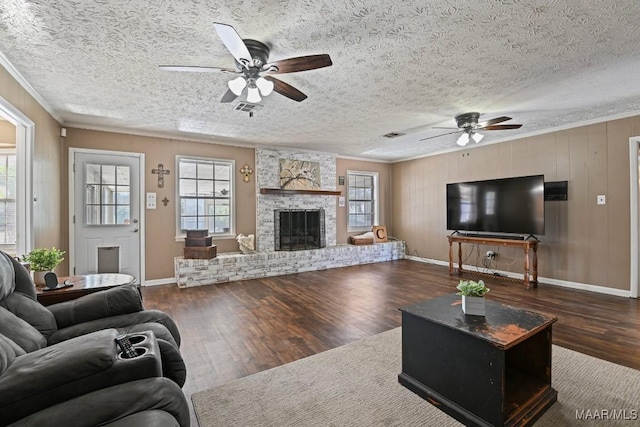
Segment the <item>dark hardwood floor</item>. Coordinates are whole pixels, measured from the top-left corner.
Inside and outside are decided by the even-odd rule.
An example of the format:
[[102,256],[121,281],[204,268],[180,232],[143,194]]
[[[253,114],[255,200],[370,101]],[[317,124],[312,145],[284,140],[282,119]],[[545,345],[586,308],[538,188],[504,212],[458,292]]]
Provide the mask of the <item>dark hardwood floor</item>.
[[[448,275],[448,268],[407,260],[397,261],[182,289],[169,285],[143,288],[144,304],[146,308],[160,309],[170,314],[179,326],[183,339],[181,350],[188,369],[188,378],[183,390],[189,400],[192,393],[218,386],[239,378],[349,343],[402,325],[398,308],[422,300],[453,292],[460,278]],[[502,303],[552,314],[559,319],[553,326],[553,340],[554,344],[640,370],[640,300],[604,295],[541,284],[536,289],[526,290],[522,285],[496,277],[484,280],[491,291],[486,298]]]

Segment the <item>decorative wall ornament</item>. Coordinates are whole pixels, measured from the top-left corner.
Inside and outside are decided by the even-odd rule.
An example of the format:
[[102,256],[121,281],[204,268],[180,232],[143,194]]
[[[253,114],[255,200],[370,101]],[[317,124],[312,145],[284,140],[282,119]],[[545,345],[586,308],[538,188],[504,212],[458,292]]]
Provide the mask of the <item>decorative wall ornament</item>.
[[319,162],[315,162],[287,159],[280,159],[280,188],[285,189],[289,189],[308,190],[321,188],[320,175],[320,166]]
[[170,174],[170,170],[165,170],[163,164],[158,164],[158,168],[156,169],[152,169],[152,174],[157,174],[158,176],[158,188],[163,188],[164,186],[164,175],[168,175]]
[[253,234],[246,236],[240,233],[236,238],[239,245],[240,251],[244,254],[251,253],[255,251],[255,243],[254,245],[255,237]]
[[253,172],[253,169],[247,164],[246,164],[239,170],[242,175],[243,173],[243,181],[245,182],[249,182],[250,180],[250,176]]

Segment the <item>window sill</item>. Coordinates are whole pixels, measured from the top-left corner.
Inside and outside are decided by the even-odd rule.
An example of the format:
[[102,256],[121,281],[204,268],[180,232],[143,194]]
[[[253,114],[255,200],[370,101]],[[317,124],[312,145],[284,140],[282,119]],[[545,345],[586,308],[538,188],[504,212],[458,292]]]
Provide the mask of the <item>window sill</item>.
[[[219,240],[223,240],[234,239],[235,241],[236,235],[234,234],[226,233],[228,234],[208,235],[211,236],[213,241]],[[175,237],[175,241],[178,242],[184,242],[186,238],[186,235],[179,235]]]
[[372,226],[367,226],[363,227],[349,227],[347,230],[348,233],[355,232],[368,232],[372,231]]

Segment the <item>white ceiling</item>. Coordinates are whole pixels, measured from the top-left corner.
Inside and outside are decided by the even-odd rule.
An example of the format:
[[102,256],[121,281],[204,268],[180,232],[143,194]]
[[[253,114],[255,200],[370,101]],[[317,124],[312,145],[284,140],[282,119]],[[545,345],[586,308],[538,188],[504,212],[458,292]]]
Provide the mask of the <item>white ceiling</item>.
[[[337,0],[202,0],[180,1],[156,0],[0,0],[0,51],[64,125],[201,139],[213,142],[276,146],[332,152],[349,156],[391,161],[455,149],[456,134],[419,142],[423,138],[447,132],[432,126],[455,126],[454,115],[470,111],[481,111],[480,121],[507,114],[514,119],[503,124],[523,123],[522,129],[486,132],[483,145],[606,118],[627,116],[640,112],[640,3],[636,0],[589,1],[585,0],[431,0],[411,1]],[[270,61],[327,52],[334,62],[332,67],[276,76],[309,96],[301,104],[275,93],[264,99],[253,117],[218,102],[227,89],[228,74],[181,73],[159,70],[157,65],[168,64],[234,67],[234,60],[215,33],[212,22],[231,24],[243,38],[254,38],[271,46]],[[381,136],[392,131],[407,134],[390,140]]]

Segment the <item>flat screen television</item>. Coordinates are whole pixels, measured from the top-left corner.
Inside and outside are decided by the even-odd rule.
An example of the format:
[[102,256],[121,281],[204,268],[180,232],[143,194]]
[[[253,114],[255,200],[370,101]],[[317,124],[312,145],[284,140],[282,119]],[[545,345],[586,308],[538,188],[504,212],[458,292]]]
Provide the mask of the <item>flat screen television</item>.
[[542,235],[545,231],[544,216],[544,175],[534,175],[490,180],[454,183],[447,184],[447,230],[489,233],[501,233]]

